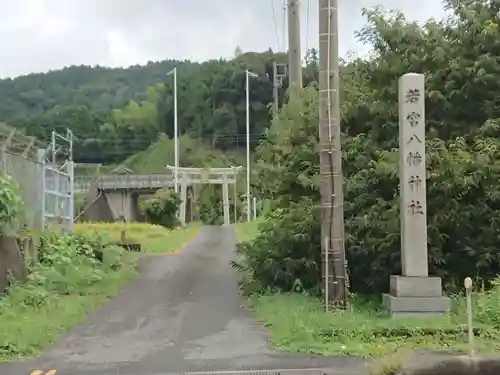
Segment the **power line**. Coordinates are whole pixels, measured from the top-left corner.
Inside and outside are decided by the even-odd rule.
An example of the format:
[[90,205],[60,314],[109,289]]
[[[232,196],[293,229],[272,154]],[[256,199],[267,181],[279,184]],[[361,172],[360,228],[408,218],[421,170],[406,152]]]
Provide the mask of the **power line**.
[[[152,144],[161,141],[161,138],[153,137],[153,138],[141,135],[127,134],[123,136],[119,136],[115,138],[99,138],[94,135],[85,136],[81,136],[75,141],[85,141],[91,139],[106,142],[136,141],[148,142]],[[208,135],[184,134],[189,137],[194,141],[199,140],[208,140],[218,138],[233,138],[246,137],[246,133],[223,133],[217,134]],[[264,133],[249,133],[250,137],[259,137],[264,138],[268,136]],[[167,139],[173,141],[173,138],[169,138]],[[182,139],[182,134],[180,138]]]
[[[244,144],[247,136],[246,134],[234,134],[232,135],[223,135],[216,137],[207,136],[193,139],[196,142],[197,140],[203,146],[208,147],[212,147],[211,144],[215,141],[222,141],[239,143]],[[103,140],[102,146],[130,146],[137,145],[149,147],[155,145],[158,141],[148,139],[134,138],[123,138],[125,139]],[[286,141],[291,140],[299,141],[306,140],[318,137],[310,135],[312,136],[298,135],[300,136],[289,135],[289,136],[280,134],[278,142],[282,140]],[[275,140],[264,134],[250,134],[249,138],[254,141],[262,140],[266,140],[270,142],[275,142]],[[88,150],[93,148],[92,144],[84,146],[82,144],[78,144],[78,146]],[[182,137],[181,138],[181,144],[183,144]],[[188,141],[188,147],[191,142]],[[218,146],[212,146],[216,148]]]
[[283,0],[283,4],[282,25],[282,33],[283,47],[283,51],[286,52],[287,50],[287,46],[288,42],[287,37],[287,0]]
[[271,0],[272,11],[273,15],[273,20],[275,32],[276,36],[277,44],[278,51],[281,51],[280,43],[280,39],[278,26],[277,21],[277,17],[274,0]]

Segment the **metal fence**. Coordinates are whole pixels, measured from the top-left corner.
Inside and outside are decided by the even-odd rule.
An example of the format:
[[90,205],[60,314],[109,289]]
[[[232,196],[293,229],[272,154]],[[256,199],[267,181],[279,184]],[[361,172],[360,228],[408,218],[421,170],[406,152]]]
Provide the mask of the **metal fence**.
[[53,145],[47,146],[31,137],[23,136],[4,124],[0,123],[0,172],[10,176],[14,179],[19,187],[24,206],[23,214],[18,220],[19,224],[35,230],[58,227],[68,232],[72,232],[74,211],[73,196],[73,173],[74,163],[70,161],[65,161],[61,167],[49,161],[50,154],[54,155],[58,151],[51,153]]
[[74,217],[74,163],[72,160],[72,141],[73,135],[68,129],[64,136],[52,131],[52,141],[47,151],[41,150],[40,149],[38,159],[43,165],[43,201],[42,205],[43,209],[43,228],[60,229],[66,232],[71,233],[73,229]]
[[74,208],[74,162],[68,161],[61,166],[57,167],[50,163],[43,163],[43,193],[43,227],[52,229],[61,228],[67,232],[71,232],[73,228]]

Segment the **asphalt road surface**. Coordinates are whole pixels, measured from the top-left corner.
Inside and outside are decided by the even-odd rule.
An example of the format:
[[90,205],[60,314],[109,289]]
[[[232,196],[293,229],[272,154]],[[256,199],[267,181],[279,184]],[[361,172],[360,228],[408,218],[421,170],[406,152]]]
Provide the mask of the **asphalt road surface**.
[[333,368],[339,373],[357,373],[362,364],[354,358],[333,358],[280,354],[270,348],[265,331],[253,321],[251,313],[242,306],[243,301],[238,292],[236,275],[229,265],[230,260],[234,258],[235,235],[232,227],[204,227],[196,238],[178,254],[150,256],[144,259],[141,265],[141,276],[123,290],[121,294],[93,313],[89,315],[85,322],[71,330],[39,358],[19,363],[0,365],[0,375],[27,375],[36,370],[48,371],[55,369],[59,375],[164,375],[188,372],[241,370]]

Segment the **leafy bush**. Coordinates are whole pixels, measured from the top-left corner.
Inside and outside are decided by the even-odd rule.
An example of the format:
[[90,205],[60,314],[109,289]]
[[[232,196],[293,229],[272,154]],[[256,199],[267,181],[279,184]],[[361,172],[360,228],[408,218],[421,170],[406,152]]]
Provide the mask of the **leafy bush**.
[[172,228],[178,225],[177,213],[181,202],[180,197],[175,192],[170,189],[160,189],[155,194],[153,198],[143,201],[140,208],[147,221],[151,223],[164,226],[168,228]]
[[[250,294],[271,289],[277,289],[283,291],[293,291],[298,283],[307,290],[317,290],[319,272],[320,252],[315,248],[315,244],[320,243],[319,222],[316,208],[311,200],[304,198],[304,200],[290,205],[288,209],[275,209],[259,226],[259,234],[253,241],[243,242],[237,245],[237,254],[241,257],[240,261],[232,262],[232,266],[241,274],[240,286],[245,294]],[[311,247],[315,250],[310,253]]]
[[19,188],[16,182],[9,176],[2,176],[0,179],[0,233],[2,234],[13,235],[15,230],[16,222],[20,215],[24,204],[19,193]]

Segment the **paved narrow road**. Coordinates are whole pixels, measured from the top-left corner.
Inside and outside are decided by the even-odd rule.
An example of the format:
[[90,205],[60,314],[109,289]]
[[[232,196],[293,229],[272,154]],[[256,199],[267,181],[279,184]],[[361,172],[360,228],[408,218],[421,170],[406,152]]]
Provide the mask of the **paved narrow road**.
[[152,256],[144,259],[140,278],[126,287],[120,295],[89,316],[85,322],[71,330],[41,357],[30,361],[0,366],[0,373],[7,375],[26,375],[37,369],[44,370],[57,369],[57,375],[164,375],[200,371],[318,368],[333,367],[341,373],[347,370],[356,370],[360,364],[357,360],[346,358],[329,358],[279,354],[270,348],[265,332],[253,320],[250,312],[241,305],[242,301],[237,288],[236,275],[228,264],[234,256],[235,235],[232,227],[204,227],[196,238],[179,254]]

